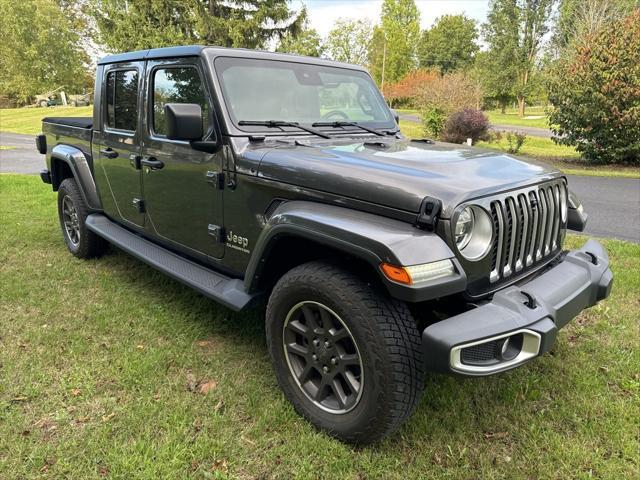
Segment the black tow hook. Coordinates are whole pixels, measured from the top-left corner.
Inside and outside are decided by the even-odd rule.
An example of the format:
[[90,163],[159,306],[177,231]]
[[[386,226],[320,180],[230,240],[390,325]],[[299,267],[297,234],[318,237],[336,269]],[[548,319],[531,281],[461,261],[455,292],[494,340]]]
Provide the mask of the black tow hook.
[[527,301],[524,302],[524,305],[533,310],[533,309],[537,308],[537,302],[535,297],[531,294],[527,292],[523,291],[519,292],[527,298]]

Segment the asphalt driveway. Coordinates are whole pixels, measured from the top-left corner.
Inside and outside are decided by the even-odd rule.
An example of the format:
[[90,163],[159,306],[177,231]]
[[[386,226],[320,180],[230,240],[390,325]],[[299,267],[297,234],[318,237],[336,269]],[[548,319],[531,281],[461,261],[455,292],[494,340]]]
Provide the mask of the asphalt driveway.
[[[601,237],[611,237],[640,243],[640,179],[581,176],[572,176],[568,176],[570,189],[580,198],[589,216],[586,234]],[[36,174],[46,166],[44,156],[39,154],[35,149],[34,136],[9,133],[0,133],[0,145],[15,147],[9,150],[0,150],[0,173],[13,173]]]
[[35,135],[28,135],[0,132],[0,146],[11,148],[7,150],[0,149],[0,173],[12,173],[35,174],[39,173],[41,169],[46,168],[45,157],[36,151],[35,142]]

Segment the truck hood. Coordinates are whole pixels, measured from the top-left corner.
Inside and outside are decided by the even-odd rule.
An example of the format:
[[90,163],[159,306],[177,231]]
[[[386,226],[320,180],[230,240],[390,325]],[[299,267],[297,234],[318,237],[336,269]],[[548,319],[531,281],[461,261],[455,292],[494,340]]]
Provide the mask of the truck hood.
[[438,142],[429,144],[424,142],[385,138],[381,144],[351,138],[340,141],[322,142],[303,144],[299,142],[279,145],[268,150],[261,159],[258,176],[311,189],[349,197],[368,202],[417,213],[425,195],[443,201],[442,217],[448,218],[455,207],[463,201],[539,182],[559,176],[558,172],[547,167],[526,162],[508,155],[466,146]]

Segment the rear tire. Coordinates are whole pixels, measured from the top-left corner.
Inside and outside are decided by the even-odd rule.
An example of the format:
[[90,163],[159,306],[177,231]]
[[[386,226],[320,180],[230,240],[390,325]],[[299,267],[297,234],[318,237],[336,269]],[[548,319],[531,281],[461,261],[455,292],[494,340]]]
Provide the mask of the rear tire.
[[367,284],[354,274],[325,262],[311,262],[292,269],[278,281],[269,299],[266,317],[267,343],[278,382],[287,398],[298,412],[319,428],[344,441],[361,445],[378,441],[398,428],[415,410],[424,387],[424,365],[420,333],[406,305],[391,298]]
[[66,178],[60,185],[58,192],[58,213],[64,241],[69,251],[75,256],[79,258],[91,258],[99,256],[103,254],[107,246],[106,241],[86,228],[85,222],[89,212],[88,208],[81,194],[75,179],[71,178]]

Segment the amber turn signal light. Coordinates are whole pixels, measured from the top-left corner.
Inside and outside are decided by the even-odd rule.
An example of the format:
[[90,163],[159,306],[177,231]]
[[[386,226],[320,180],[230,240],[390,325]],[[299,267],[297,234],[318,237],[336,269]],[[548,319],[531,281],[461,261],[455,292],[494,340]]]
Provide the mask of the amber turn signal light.
[[408,272],[402,267],[395,266],[387,263],[383,263],[379,266],[387,278],[393,281],[404,284],[408,285],[412,285],[412,279]]

